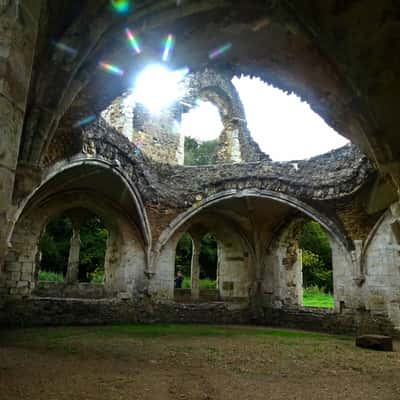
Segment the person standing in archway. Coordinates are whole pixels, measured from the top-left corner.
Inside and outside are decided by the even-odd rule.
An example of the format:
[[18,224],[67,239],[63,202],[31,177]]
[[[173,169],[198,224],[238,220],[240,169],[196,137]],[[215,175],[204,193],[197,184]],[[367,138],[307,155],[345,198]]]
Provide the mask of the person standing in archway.
[[181,271],[178,271],[176,276],[175,279],[175,288],[182,288],[182,284],[184,279],[183,275]]

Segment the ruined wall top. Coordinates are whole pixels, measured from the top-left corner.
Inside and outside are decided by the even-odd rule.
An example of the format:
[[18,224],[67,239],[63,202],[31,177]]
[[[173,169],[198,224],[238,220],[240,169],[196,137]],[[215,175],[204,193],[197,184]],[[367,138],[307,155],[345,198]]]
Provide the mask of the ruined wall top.
[[84,153],[114,161],[129,175],[140,191],[145,202],[150,202],[178,207],[186,207],[196,202],[196,198],[207,196],[224,190],[254,188],[265,189],[294,196],[300,199],[325,201],[343,198],[354,193],[376,172],[367,157],[360,152],[355,146],[349,145],[322,155],[306,160],[287,162],[274,162],[267,160],[249,163],[227,164],[220,164],[204,166],[189,166],[169,165],[153,161],[126,138],[118,133],[102,120],[98,120],[83,130]]
[[135,102],[133,92],[127,92],[113,101],[107,109],[101,115],[109,124],[139,147],[143,152],[156,161],[172,164],[184,164],[184,138],[180,128],[182,114],[196,107],[198,100],[210,101],[217,107],[224,127],[218,139],[218,147],[215,156],[215,163],[230,163],[253,162],[270,158],[262,152],[258,145],[252,138],[248,129],[244,109],[236,89],[229,78],[221,73],[208,69],[198,72],[188,73],[180,83],[182,96],[172,106],[156,114],[152,114],[142,104]]

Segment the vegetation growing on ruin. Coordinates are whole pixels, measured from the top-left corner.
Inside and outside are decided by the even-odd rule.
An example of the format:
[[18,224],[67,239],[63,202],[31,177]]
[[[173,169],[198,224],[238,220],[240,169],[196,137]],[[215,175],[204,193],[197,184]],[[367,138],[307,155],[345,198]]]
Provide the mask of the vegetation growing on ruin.
[[218,139],[200,142],[193,138],[189,137],[185,137],[184,148],[184,165],[204,165],[213,164],[218,144]]

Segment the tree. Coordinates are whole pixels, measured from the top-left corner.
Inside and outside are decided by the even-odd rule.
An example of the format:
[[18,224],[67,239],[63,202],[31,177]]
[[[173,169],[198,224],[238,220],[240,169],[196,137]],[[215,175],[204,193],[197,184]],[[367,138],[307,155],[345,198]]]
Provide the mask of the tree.
[[72,224],[69,218],[63,215],[50,221],[47,225],[43,233],[39,243],[39,249],[42,254],[41,265],[41,269],[45,271],[58,273],[65,275],[67,270],[69,253],[70,241],[72,234]]
[[96,216],[93,216],[81,226],[80,231],[81,246],[80,249],[79,276],[79,281],[91,281],[92,274],[104,275],[104,265],[106,248],[107,246],[108,232],[101,219]]
[[181,237],[177,245],[176,251],[175,264],[175,269],[181,271],[184,276],[190,276],[191,272],[192,245],[192,240],[189,234],[184,233]]
[[199,143],[196,139],[189,137],[185,137],[184,150],[185,157],[184,162],[185,165],[203,165],[212,164],[215,157],[218,144],[218,139],[206,141]]
[[200,269],[200,278],[205,279],[216,280],[217,278],[218,247],[216,237],[212,233],[208,233],[204,235],[201,241],[201,245],[199,257]]
[[300,248],[303,250],[302,256],[303,270],[303,285],[306,287],[313,286],[317,286],[329,292],[333,292],[332,256],[332,252],[328,238],[321,225],[316,222],[312,221],[304,225],[299,241]]
[[[69,218],[65,216],[61,216],[49,222],[39,242],[39,248],[42,254],[42,258],[40,268],[41,270],[65,275],[67,270],[70,245],[70,241],[72,234],[72,224]],[[90,281],[95,273],[102,276],[104,273],[104,262],[108,232],[100,218],[92,216],[80,227],[80,239],[81,243],[80,250],[79,281]]]

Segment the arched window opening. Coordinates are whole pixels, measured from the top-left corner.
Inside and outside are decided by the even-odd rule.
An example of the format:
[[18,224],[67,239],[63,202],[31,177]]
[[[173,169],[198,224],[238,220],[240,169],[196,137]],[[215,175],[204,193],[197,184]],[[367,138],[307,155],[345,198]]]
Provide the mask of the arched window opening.
[[218,139],[224,127],[221,118],[218,108],[209,101],[198,101],[197,106],[186,113],[182,114],[181,129],[181,133],[184,138],[184,165],[203,165],[212,164],[215,160],[218,144]]
[[80,226],[80,240],[79,267],[78,280],[81,282],[100,283],[104,283],[105,269],[105,258],[109,233],[104,223],[101,218],[95,215],[92,215]]
[[349,142],[325,123],[323,119],[310,108],[309,104],[303,101],[295,93],[287,93],[264,82],[260,79],[247,76],[235,77],[231,80],[238,92],[244,108],[248,127],[254,140],[258,143],[262,151],[269,155],[273,161],[283,161],[300,160],[322,154],[343,146]]
[[188,233],[184,233],[179,240],[176,248],[175,259],[175,264],[174,285],[175,289],[180,289],[182,288],[187,289],[191,288],[191,274],[192,258],[193,244],[191,236]]
[[95,215],[86,213],[84,220],[80,215],[81,209],[77,215],[72,213],[73,217],[62,215],[51,220],[46,226],[39,242],[37,257],[37,263],[38,267],[36,271],[38,281],[53,282],[66,282],[70,284],[81,282],[94,283],[103,283],[104,279],[105,257],[109,233],[101,218]]
[[199,285],[200,289],[214,289],[218,288],[218,246],[216,236],[212,233],[206,233],[201,240],[200,252],[199,257],[200,271],[199,278],[200,276]]
[[308,307],[334,308],[333,285],[332,254],[331,246],[327,235],[321,225],[316,222],[310,221],[305,224],[302,229],[299,238],[299,247],[301,248],[302,260],[303,296],[303,306]]
[[36,277],[38,281],[55,282],[63,282],[67,272],[71,238],[73,229],[71,220],[65,215],[61,215],[48,222],[41,236],[39,243],[39,250],[37,254],[37,262]]

